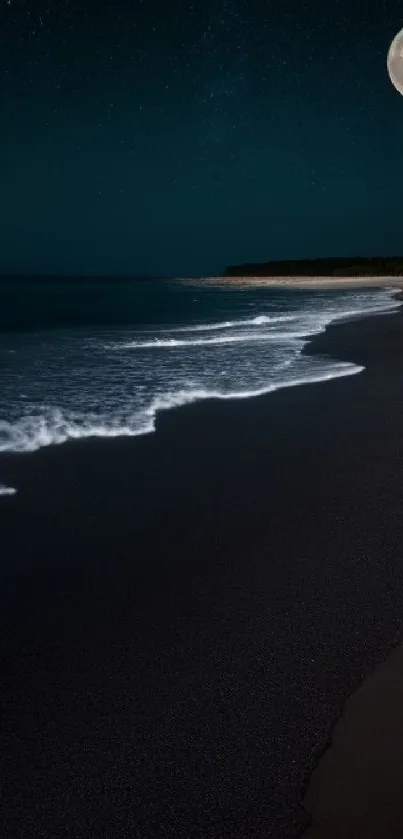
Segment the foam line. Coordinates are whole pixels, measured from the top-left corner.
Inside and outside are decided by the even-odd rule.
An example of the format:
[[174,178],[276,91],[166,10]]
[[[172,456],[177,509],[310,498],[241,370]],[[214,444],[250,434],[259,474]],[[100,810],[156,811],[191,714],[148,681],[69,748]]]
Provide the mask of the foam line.
[[12,496],[14,495],[18,492],[15,488],[0,484],[0,497],[3,496]]

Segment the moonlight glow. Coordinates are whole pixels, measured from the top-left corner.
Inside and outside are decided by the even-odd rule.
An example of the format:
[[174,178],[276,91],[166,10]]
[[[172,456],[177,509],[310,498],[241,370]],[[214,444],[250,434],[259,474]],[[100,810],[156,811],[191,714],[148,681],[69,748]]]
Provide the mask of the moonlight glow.
[[389,75],[394,86],[403,96],[403,28],[395,37],[392,42],[388,53],[387,64]]

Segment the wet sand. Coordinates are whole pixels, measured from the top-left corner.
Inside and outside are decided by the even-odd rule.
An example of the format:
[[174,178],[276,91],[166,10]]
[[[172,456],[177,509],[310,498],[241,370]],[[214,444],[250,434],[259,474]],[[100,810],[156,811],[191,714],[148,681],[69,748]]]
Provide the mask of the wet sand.
[[[157,433],[142,438],[75,442],[25,455],[0,457],[1,482],[18,489],[17,496],[0,498],[1,568],[0,592],[2,737],[0,771],[3,778],[2,815],[4,836],[155,837],[229,839],[252,837],[287,839],[301,835],[309,820],[302,799],[314,766],[306,804],[323,819],[339,817],[346,800],[355,819],[361,818],[365,788],[372,810],[365,824],[382,824],[385,802],[375,770],[351,791],[330,786],[321,760],[346,701],[403,638],[403,425],[402,420],[403,318],[401,312],[330,327],[309,349],[366,365],[365,373],[319,384],[291,388],[251,400],[200,403],[164,413],[157,420]],[[392,691],[377,692],[368,681],[368,727],[345,729],[349,747],[337,761],[327,751],[330,775],[350,772],[351,751],[366,744],[368,756],[375,753],[374,715],[392,726],[387,756],[398,768],[401,754]],[[403,834],[403,818],[394,805],[400,782],[391,767],[388,789],[398,834],[384,830],[383,839]],[[349,835],[323,832],[317,836]]]
[[334,730],[331,747],[327,750],[314,772],[309,784],[304,804],[313,817],[312,827],[304,833],[304,839],[352,839],[357,836],[372,839],[397,839],[403,835],[403,646],[399,645],[347,702],[342,716]]

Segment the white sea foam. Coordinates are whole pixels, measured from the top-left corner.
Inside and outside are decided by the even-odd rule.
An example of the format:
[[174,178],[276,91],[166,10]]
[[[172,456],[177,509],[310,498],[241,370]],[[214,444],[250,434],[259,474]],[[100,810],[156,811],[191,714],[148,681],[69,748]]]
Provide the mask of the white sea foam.
[[374,306],[363,307],[358,310],[356,309],[345,309],[335,313],[331,320],[334,321],[345,320],[343,319],[350,320],[356,318],[367,317],[371,315],[390,314],[391,311],[400,308],[401,304],[399,301],[391,300],[389,303],[385,300],[384,305],[380,306],[372,305]]
[[275,316],[259,315],[253,318],[219,322],[208,324],[200,324],[192,326],[178,327],[171,331],[176,332],[195,332],[212,331],[226,329],[234,327],[240,328],[239,327],[281,323],[298,320],[298,315],[283,315]]
[[31,452],[45,446],[59,444],[72,440],[90,437],[136,436],[154,431],[154,425],[145,411],[142,416],[133,416],[131,423],[126,417],[118,415],[114,417],[96,417],[89,414],[70,413],[51,406],[43,406],[43,412],[42,416],[27,415],[15,422],[0,421],[0,452],[12,451],[17,452]]
[[[245,399],[269,393],[282,388],[324,381],[360,373],[364,368],[356,364],[301,354],[311,336],[322,333],[331,322],[389,312],[401,306],[395,298],[396,290],[381,293],[312,297],[294,312],[260,313],[252,317],[179,327],[159,327],[158,331],[136,332],[126,328],[111,332],[101,331],[63,339],[62,349],[51,340],[28,344],[25,357],[23,346],[19,345],[18,357],[22,359],[19,376],[7,375],[2,384],[2,417],[0,421],[0,452],[26,452],[80,438],[134,436],[153,433],[159,411],[207,399]],[[13,494],[15,490],[4,486],[1,494]],[[148,353],[155,349],[165,350],[159,353]],[[9,404],[9,414],[3,411]]]
[[[192,339],[174,339],[170,338],[162,339],[155,338],[154,340],[146,341],[132,341],[125,343],[119,343],[109,347],[116,350],[127,349],[169,349],[173,348],[205,346],[220,345],[241,343],[264,343],[269,341],[285,341],[302,338],[306,338],[307,334],[305,331],[292,332],[256,333],[245,333],[238,335],[232,335],[208,338]],[[323,331],[318,326],[318,332]],[[313,331],[309,334],[314,334]]]
[[12,496],[14,495],[18,492],[15,488],[0,484],[0,497],[3,496]]
[[93,437],[111,438],[121,436],[134,437],[154,432],[156,419],[159,412],[209,399],[230,400],[246,399],[270,393],[283,388],[327,381],[335,378],[359,374],[365,367],[346,362],[338,362],[318,373],[272,383],[263,388],[224,392],[217,389],[196,389],[169,391],[156,395],[147,408],[130,417],[123,415],[112,418],[107,416],[95,418],[88,414],[71,416],[54,407],[43,408],[43,416],[26,416],[15,422],[0,422],[0,452],[32,452],[46,446]]

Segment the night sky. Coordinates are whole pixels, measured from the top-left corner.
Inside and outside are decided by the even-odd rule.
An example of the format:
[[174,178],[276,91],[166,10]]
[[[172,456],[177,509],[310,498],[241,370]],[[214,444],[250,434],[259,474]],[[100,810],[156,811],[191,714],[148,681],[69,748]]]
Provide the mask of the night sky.
[[403,253],[403,99],[392,86],[385,67],[389,44],[403,24],[402,0],[374,0],[361,4],[356,0],[245,0],[96,0],[0,0],[0,106],[1,198],[0,273],[201,275],[221,272],[227,264],[273,259],[347,255],[390,255]]

